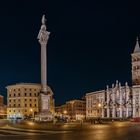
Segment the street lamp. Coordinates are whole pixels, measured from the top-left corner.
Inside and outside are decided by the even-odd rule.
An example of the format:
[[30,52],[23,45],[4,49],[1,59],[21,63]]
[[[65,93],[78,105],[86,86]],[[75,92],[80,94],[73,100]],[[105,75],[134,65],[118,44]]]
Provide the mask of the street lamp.
[[64,118],[67,122],[67,110],[65,110],[63,111],[64,117]]
[[101,107],[102,107],[101,103],[98,103],[99,116],[100,117],[101,117],[101,113],[100,110],[101,112]]
[[101,108],[101,104],[99,102],[98,107]]
[[67,114],[67,110],[65,110],[62,112],[66,115]]
[[32,108],[31,107],[30,111],[33,118],[34,118],[34,113]]

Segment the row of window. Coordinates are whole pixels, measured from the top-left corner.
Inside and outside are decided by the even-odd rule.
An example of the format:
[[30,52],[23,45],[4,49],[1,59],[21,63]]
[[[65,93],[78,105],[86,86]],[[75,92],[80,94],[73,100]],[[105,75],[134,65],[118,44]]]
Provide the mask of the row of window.
[[[24,88],[25,91],[29,90],[30,91],[37,91],[37,89],[31,88]],[[21,91],[23,89],[19,88],[15,88],[17,89],[13,89],[13,91]],[[11,90],[10,89],[10,91],[11,91]]]
[[[34,99],[29,99],[29,101],[33,101],[36,102],[38,100]],[[19,99],[18,98],[19,103],[21,100],[23,100],[23,99]],[[16,100],[18,99],[15,99],[13,101],[14,102],[18,101]],[[12,98],[11,100],[10,98],[9,102],[12,102]],[[25,98],[24,100],[26,103],[27,99],[26,99]]]
[[[18,111],[13,110],[13,112],[17,112]],[[25,112],[27,112],[26,108],[24,111]],[[12,112],[12,110],[9,110],[9,112]],[[21,112],[19,109],[18,112]]]
[[[18,104],[19,105],[13,104],[13,106],[10,104],[9,104],[9,107],[22,107],[20,106],[22,105]],[[29,104],[29,107],[33,107],[33,105],[31,104]],[[26,103],[24,106],[24,107],[28,107]],[[35,105],[34,103],[34,107],[37,107],[36,103]]]
[[[31,96],[39,96],[39,93],[32,93],[26,94],[28,93],[24,93],[24,96],[28,96],[26,95]],[[9,94],[9,97],[12,97],[13,94],[13,97],[18,97],[16,96],[20,97],[21,95],[21,93],[16,94],[17,93],[12,94]]]
[[132,58],[132,61],[135,62],[136,61],[140,61],[140,58]]
[[133,70],[137,70],[140,69],[140,66],[133,66]]

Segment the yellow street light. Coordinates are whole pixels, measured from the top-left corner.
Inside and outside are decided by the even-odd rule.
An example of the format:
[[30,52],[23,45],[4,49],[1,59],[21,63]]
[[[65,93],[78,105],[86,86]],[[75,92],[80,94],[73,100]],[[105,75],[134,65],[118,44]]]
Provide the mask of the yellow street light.
[[101,106],[100,102],[98,105],[99,109]]
[[63,113],[66,115],[67,113],[67,111],[65,109]]
[[98,114],[100,118],[101,116],[101,107],[102,107],[101,103],[98,103]]
[[34,112],[32,108],[31,107],[30,111],[33,118],[34,118]]

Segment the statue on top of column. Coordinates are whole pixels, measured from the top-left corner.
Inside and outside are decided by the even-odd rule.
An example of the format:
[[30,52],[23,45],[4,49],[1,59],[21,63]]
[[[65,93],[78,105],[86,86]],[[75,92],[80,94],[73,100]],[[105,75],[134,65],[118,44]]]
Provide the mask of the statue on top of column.
[[42,18],[41,22],[42,21],[41,29],[40,30],[37,38],[41,44],[45,44],[46,46],[47,43],[49,38],[50,32],[49,33],[46,29],[46,22],[45,15],[43,15]]

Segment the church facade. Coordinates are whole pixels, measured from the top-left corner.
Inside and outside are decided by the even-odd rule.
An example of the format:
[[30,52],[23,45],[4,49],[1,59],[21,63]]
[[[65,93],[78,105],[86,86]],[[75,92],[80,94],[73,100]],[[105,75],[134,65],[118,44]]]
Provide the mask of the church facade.
[[129,118],[140,117],[140,52],[139,41],[137,37],[136,45],[134,51],[131,55],[132,61],[132,87],[128,86],[127,82],[122,86],[120,82],[116,81],[117,82],[110,87],[108,85],[107,88],[104,90],[92,92],[86,94],[86,117],[87,119],[96,117],[109,118]]
[[140,117],[140,52],[139,41],[137,37],[136,45],[134,51],[131,55],[132,63],[132,89],[133,105],[133,117]]

